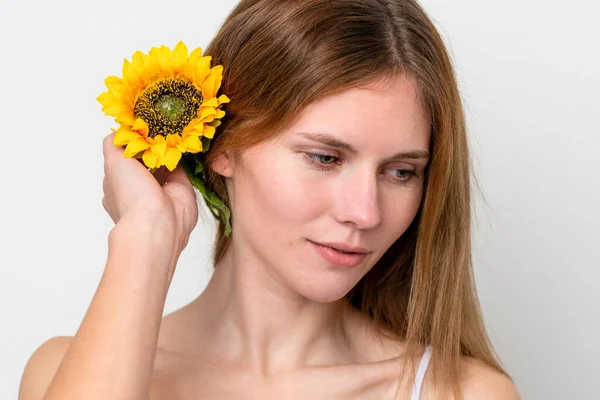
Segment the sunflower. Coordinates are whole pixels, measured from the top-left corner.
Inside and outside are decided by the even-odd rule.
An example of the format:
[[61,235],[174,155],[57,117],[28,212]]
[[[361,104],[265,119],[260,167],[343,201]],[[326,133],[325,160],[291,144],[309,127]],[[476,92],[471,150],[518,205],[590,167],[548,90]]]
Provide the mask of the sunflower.
[[124,157],[140,158],[149,169],[155,170],[164,165],[171,171],[175,169],[184,153],[201,153],[214,136],[216,129],[225,113],[220,107],[231,100],[225,95],[217,96],[222,80],[223,67],[218,65],[211,68],[211,56],[202,56],[202,48],[197,48],[188,55],[188,49],[181,40],[172,51],[166,46],[152,48],[147,54],[137,51],[133,54],[131,63],[125,58],[122,70],[123,77],[109,76],[105,81],[108,91],[101,94],[97,99],[103,106],[102,110],[106,115],[113,116],[120,126],[115,131],[114,142],[115,146],[125,146]]

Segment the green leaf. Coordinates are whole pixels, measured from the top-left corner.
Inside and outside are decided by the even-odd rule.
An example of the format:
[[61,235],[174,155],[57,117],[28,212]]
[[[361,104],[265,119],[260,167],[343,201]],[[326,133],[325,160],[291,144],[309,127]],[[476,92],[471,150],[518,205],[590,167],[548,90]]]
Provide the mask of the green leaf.
[[201,140],[202,147],[204,152],[208,151],[210,147],[210,143],[212,139],[206,137],[202,137]]
[[203,163],[201,162],[197,162],[195,169],[195,174],[200,174],[203,170]]
[[187,157],[182,159],[182,165],[192,185],[201,193],[206,205],[215,218],[220,219],[225,226],[225,236],[229,236],[232,231],[230,221],[231,214],[229,208],[224,203],[222,199],[214,192],[208,189],[204,180],[204,174],[201,173],[204,170],[200,167],[200,174],[198,171],[198,166],[203,164],[195,162],[196,157],[188,158]]
[[216,206],[224,206],[224,204],[223,202],[217,194],[213,192],[211,192],[210,195],[210,202]]

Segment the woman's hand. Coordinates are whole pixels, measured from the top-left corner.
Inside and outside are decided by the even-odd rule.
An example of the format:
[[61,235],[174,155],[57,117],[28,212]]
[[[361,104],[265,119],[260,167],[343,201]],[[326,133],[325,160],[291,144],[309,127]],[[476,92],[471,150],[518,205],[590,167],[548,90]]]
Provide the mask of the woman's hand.
[[103,190],[104,194],[102,201],[104,208],[116,224],[122,219],[131,219],[140,227],[155,226],[173,239],[175,258],[178,258],[179,254],[187,244],[191,233],[198,221],[198,208],[195,191],[181,165],[172,172],[163,167],[153,174],[137,159],[123,157],[124,149],[114,145],[114,132],[105,137],[103,142],[104,168]]

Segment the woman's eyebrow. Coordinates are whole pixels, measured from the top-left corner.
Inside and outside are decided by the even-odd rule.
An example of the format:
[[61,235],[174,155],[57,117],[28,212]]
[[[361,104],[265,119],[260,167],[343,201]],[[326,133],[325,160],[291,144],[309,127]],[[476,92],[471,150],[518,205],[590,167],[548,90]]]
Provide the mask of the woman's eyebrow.
[[[340,140],[328,134],[319,132],[314,133],[312,132],[298,132],[298,134],[310,140],[316,141],[323,144],[346,151],[353,154],[359,153],[357,149],[351,145]],[[405,159],[429,159],[430,155],[428,151],[419,149],[407,151],[398,153],[388,158],[387,160]]]

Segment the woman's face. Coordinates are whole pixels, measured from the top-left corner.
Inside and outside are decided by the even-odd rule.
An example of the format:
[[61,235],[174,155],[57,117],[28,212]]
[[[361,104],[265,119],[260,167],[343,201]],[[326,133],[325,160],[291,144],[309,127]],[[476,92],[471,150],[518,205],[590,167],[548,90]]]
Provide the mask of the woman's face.
[[[232,205],[235,247],[267,271],[265,276],[311,300],[325,302],[339,300],[368,272],[386,251],[407,229],[416,215],[422,198],[424,170],[428,162],[430,123],[416,95],[415,85],[403,76],[385,84],[349,90],[317,102],[305,109],[298,121],[275,138],[243,152],[241,169],[230,175],[229,187]],[[345,255],[331,247],[345,247],[354,253]]]

